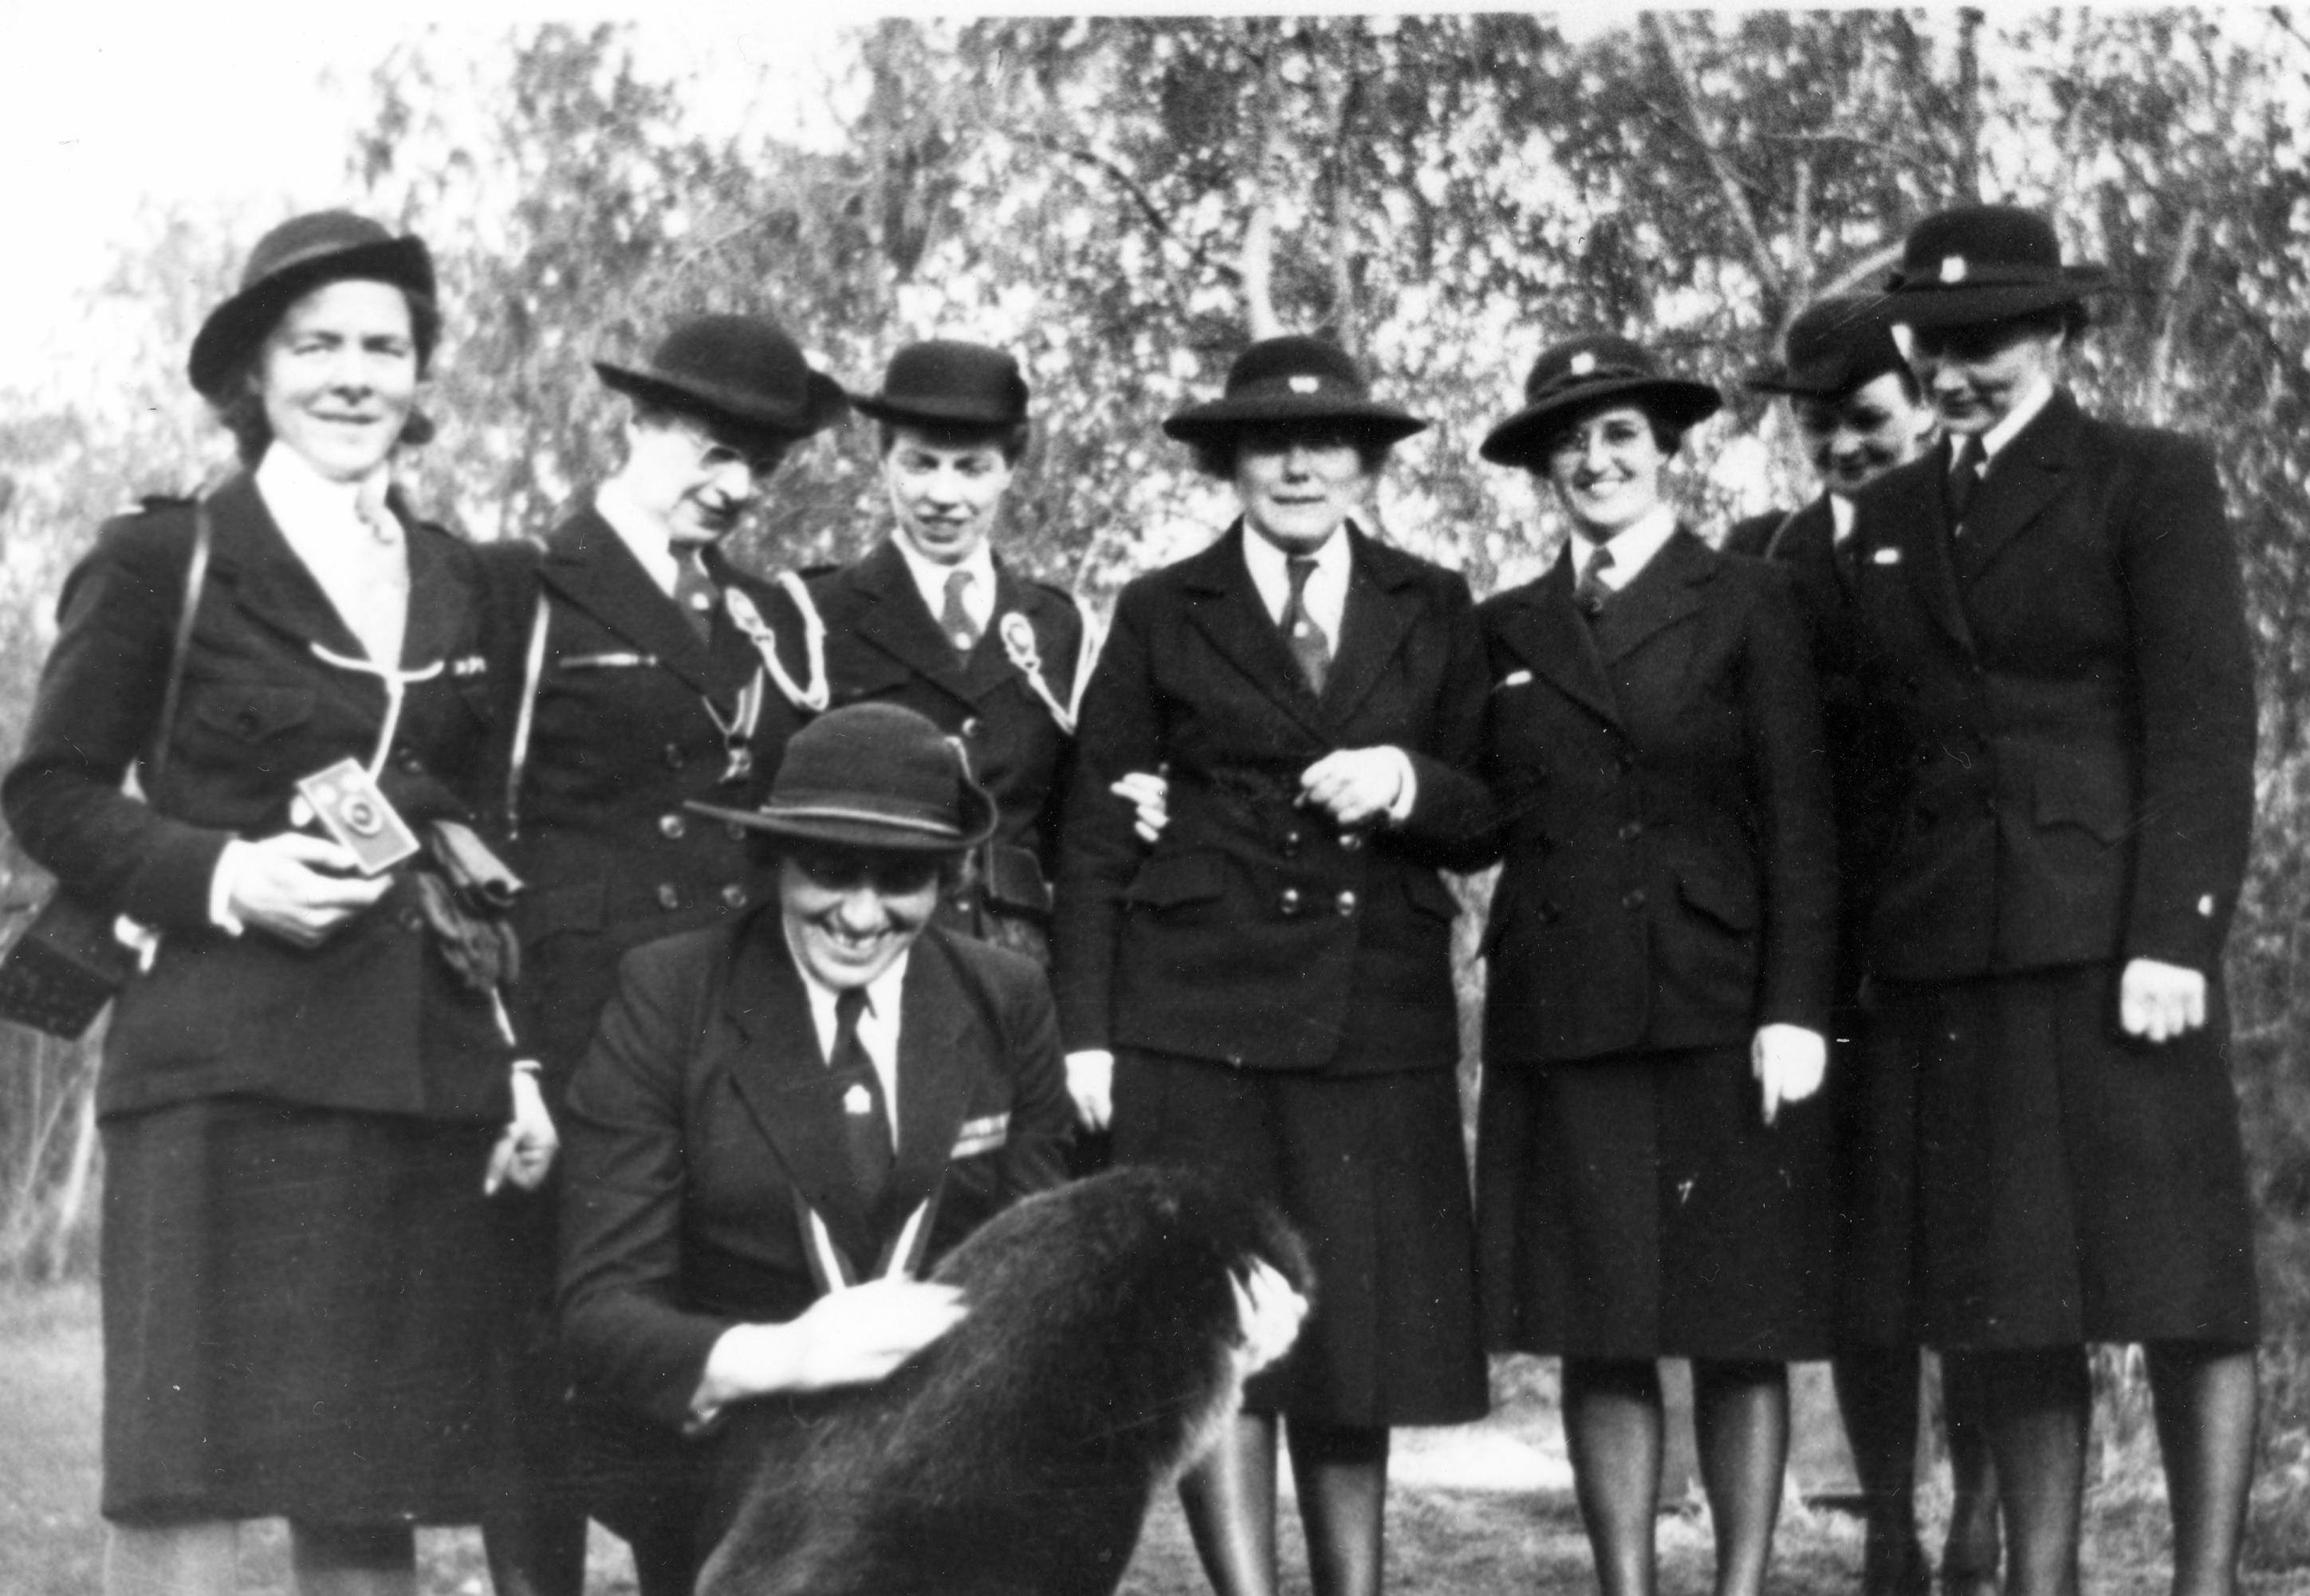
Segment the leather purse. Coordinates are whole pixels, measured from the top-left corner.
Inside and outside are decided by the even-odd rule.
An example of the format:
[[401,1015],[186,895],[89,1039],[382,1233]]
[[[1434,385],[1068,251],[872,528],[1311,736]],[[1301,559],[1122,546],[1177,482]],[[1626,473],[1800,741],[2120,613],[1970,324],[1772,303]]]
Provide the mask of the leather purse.
[[[92,905],[59,883],[0,955],[0,1018],[67,1040],[79,1038],[141,966],[142,953],[117,935],[117,914]],[[176,710],[213,542],[213,529],[205,499],[195,502],[195,537],[150,767],[155,784],[166,768]]]

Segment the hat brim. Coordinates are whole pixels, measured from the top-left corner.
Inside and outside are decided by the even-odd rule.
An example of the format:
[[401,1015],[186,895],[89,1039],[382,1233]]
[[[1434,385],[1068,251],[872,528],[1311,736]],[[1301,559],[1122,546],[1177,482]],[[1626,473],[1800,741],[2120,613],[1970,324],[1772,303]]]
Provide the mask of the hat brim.
[[1634,402],[1680,433],[1716,412],[1723,406],[1723,395],[1712,386],[1674,378],[1631,376],[1601,378],[1524,407],[1490,430],[1480,447],[1481,457],[1502,465],[1528,466],[1535,463],[1541,445],[1550,435],[1577,414],[1608,403]]
[[409,236],[358,245],[300,260],[241,290],[210,313],[196,334],[188,356],[187,372],[195,390],[212,400],[297,299],[324,283],[350,280],[381,281],[429,301],[436,295],[436,282],[430,252],[421,239]]
[[2117,287],[2105,269],[2096,266],[2063,267],[2061,279],[2026,282],[1973,282],[1949,284],[1935,281],[1896,282],[1887,291],[1884,307],[1889,322],[1917,327],[1945,327],[1993,322],[2083,303],[2087,296],[2117,291]]
[[1028,419],[1025,411],[998,410],[967,399],[942,400],[927,397],[917,400],[892,399],[880,395],[862,396],[853,395],[849,400],[850,410],[868,419],[893,425],[918,425],[926,427],[1000,430],[1023,424]]
[[849,409],[849,399],[838,384],[813,369],[808,373],[803,403],[799,411],[766,406],[758,396],[713,384],[679,378],[596,360],[593,363],[598,377],[608,387],[638,400],[688,412],[701,412],[715,421],[769,443],[790,443],[821,431],[840,419]]
[[1225,439],[1250,429],[1305,422],[1333,424],[1390,444],[1429,428],[1429,422],[1400,409],[1375,401],[1358,401],[1318,394],[1302,395],[1285,393],[1223,398],[1190,406],[1163,421],[1162,430],[1174,439],[1193,444]]
[[689,811],[758,832],[787,839],[861,850],[928,855],[956,855],[987,841],[994,830],[997,817],[992,800],[974,786],[963,794],[964,811],[962,830],[911,822],[868,810],[831,805],[777,805],[775,801],[760,810],[739,810],[691,801],[683,805]]

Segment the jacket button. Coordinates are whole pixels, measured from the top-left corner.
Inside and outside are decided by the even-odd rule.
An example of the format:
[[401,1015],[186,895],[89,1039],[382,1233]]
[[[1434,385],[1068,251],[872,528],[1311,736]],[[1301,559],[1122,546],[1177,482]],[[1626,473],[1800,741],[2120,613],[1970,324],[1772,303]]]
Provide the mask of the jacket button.
[[1279,906],[1281,912],[1286,915],[1297,914],[1300,906],[1301,895],[1296,888],[1285,888],[1279,897]]
[[676,910],[680,906],[680,896],[676,888],[671,883],[663,883],[656,889],[656,897],[661,908],[669,911]]
[[665,746],[663,755],[664,762],[669,768],[678,770],[683,768],[687,762],[686,756],[682,747],[675,743],[670,743]]
[[1639,820],[1631,820],[1625,822],[1619,828],[1618,835],[1620,840],[1627,842],[1634,841],[1643,834],[1644,824]]
[[725,821],[723,828],[727,838],[734,842],[742,842],[745,840],[749,828],[736,821]]
[[1342,916],[1351,915],[1355,911],[1357,901],[1355,893],[1350,889],[1342,889],[1337,896],[1334,905],[1337,914]]
[[396,747],[393,755],[394,761],[401,770],[413,774],[421,771],[422,764],[414,750],[404,744]]
[[403,909],[399,916],[399,923],[404,930],[412,933],[419,932],[423,929],[425,922],[422,914],[415,908]]
[[734,883],[725,885],[721,890],[721,898],[725,906],[734,910],[742,908],[748,901],[744,889]]
[[687,823],[685,818],[682,814],[670,812],[662,816],[659,822],[659,828],[664,836],[670,839],[681,839],[687,832]]
[[1643,889],[1629,890],[1622,898],[1623,907],[1632,911],[1638,910],[1644,907],[1646,902],[1646,894]]
[[1280,850],[1285,858],[1295,858],[1300,851],[1303,840],[1302,833],[1295,829],[1286,834],[1281,840]]
[[979,736],[983,730],[983,724],[979,717],[972,716],[965,719],[961,724],[960,730],[961,735],[967,738],[974,738]]

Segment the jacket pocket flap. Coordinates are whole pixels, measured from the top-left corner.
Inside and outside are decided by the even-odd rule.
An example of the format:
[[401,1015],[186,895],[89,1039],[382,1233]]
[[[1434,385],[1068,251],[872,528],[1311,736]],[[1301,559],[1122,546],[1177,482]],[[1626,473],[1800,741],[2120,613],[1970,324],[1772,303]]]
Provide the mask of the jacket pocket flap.
[[261,741],[309,718],[315,701],[315,690],[307,687],[246,685],[235,687],[213,686],[202,690],[195,700],[194,712],[202,722],[216,729],[252,742]]
[[1154,857],[1144,863],[1124,894],[1127,902],[1160,907],[1222,897],[1226,887],[1226,870],[1220,857],[1208,852]]
[[570,932],[599,932],[605,921],[605,885],[598,879],[527,895],[518,902],[517,924],[523,937],[532,941],[541,941],[552,935]]
[[2123,839],[2132,828],[2132,807],[2126,784],[2117,772],[2091,771],[2064,763],[2036,771],[2033,783],[2033,813],[2041,825],[2073,825],[2081,827],[2105,841],[2114,843]]
[[1757,928],[1760,916],[1757,893],[1707,872],[1680,872],[1678,878],[1680,894],[1693,908],[1732,930],[1744,932]]

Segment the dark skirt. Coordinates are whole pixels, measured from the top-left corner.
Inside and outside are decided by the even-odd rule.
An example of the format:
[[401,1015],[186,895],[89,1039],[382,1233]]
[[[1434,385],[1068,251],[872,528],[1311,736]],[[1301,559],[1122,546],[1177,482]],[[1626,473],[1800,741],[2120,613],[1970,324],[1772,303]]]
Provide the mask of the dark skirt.
[[1885,984],[1870,1032],[1867,1083],[1880,1137],[1851,1211],[1844,1323],[1864,1339],[1886,1343],[1911,1336],[1934,1347],[2015,1349],[2106,1341],[2185,1340],[2242,1348],[2256,1340],[2258,1311],[2244,1160],[2219,991],[2210,1025],[2182,1039],[2153,1046],[2123,1038],[2115,1024],[2118,966],[2097,964],[1941,984]]
[[1828,1111],[1819,1097],[1781,1106],[1775,1125],[1765,1126],[1746,1047],[1722,1047],[1487,1070],[1481,1111],[1477,1167],[1480,1259],[1488,1342],[1494,1349],[1597,1358],[1805,1359],[1827,1356],[1832,1308]]
[[1119,1054],[1115,1080],[1114,1149],[1118,1164],[1173,1164],[1216,1171],[1245,1191],[1273,1201],[1306,1239],[1316,1275],[1315,1305],[1290,1357],[1246,1387],[1246,1408],[1320,1424],[1367,1427],[1454,1424],[1482,1417],[1488,1407],[1487,1372],[1476,1323],[1472,1210],[1456,1084],[1451,1071],[1427,1070],[1347,1077],[1239,1070],[1216,1063],[1127,1049]]
[[474,1522],[488,1483],[498,1232],[480,1188],[494,1126],[300,1107],[247,1098],[210,1098],[109,1119],[102,1129],[107,1164],[100,1254],[105,1359],[103,1514],[127,1523],[282,1515],[317,1525]]

